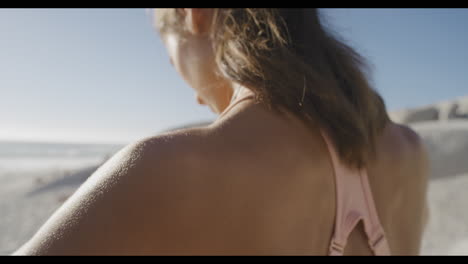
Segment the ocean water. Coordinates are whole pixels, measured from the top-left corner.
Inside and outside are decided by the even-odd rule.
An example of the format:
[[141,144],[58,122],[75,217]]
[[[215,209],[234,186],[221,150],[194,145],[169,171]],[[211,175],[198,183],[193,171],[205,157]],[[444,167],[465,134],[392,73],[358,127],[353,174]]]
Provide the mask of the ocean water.
[[4,142],[0,141],[0,173],[34,172],[48,170],[75,170],[85,167],[94,166],[100,164],[109,158],[123,147],[123,145],[93,144],[74,144],[52,143],[11,142]]

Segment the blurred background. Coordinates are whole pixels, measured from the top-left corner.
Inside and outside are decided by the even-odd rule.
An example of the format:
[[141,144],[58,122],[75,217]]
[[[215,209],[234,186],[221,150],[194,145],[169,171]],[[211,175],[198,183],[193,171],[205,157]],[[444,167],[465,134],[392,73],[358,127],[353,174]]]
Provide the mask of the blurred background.
[[[217,117],[205,106],[197,105],[193,91],[176,73],[152,24],[151,9],[0,9],[0,254],[9,254],[29,239],[46,220],[78,187],[103,162],[128,143],[172,129],[211,122]],[[466,206],[468,183],[468,53],[468,9],[321,9],[324,24],[342,37],[368,59],[373,69],[372,82],[383,97],[394,120],[411,126],[422,136],[429,150],[432,164],[429,200],[431,208],[431,217],[421,253],[435,255],[444,254],[468,254],[468,211]]]

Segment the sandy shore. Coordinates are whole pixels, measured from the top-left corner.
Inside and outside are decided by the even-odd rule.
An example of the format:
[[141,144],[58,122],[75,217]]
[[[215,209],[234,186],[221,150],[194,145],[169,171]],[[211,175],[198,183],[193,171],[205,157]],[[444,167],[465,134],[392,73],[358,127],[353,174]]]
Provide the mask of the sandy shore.
[[440,178],[431,180],[429,187],[429,195],[428,199],[430,207],[430,218],[423,242],[421,253],[423,255],[468,255],[468,214],[467,205],[468,173],[456,175],[446,178]]
[[35,233],[45,222],[63,203],[87,178],[98,167],[90,167],[66,173],[62,171],[42,171],[44,172],[25,174],[24,172],[20,175],[13,173],[8,173],[0,174],[0,250],[0,255],[10,254],[18,248],[35,234]]

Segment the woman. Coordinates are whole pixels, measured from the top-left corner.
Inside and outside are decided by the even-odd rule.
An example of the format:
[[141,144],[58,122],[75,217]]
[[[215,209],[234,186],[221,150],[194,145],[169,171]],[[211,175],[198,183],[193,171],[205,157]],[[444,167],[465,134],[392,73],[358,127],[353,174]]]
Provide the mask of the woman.
[[348,46],[326,31],[320,22],[318,11],[314,9],[166,9],[156,11],[157,26],[175,68],[197,93],[197,100],[219,114],[218,120],[207,126],[177,130],[142,140],[124,148],[89,178],[79,189],[16,254],[87,255],[323,255],[419,254],[426,212],[427,158],[419,137],[408,128],[389,121],[383,100],[370,86],[366,78],[363,59]]

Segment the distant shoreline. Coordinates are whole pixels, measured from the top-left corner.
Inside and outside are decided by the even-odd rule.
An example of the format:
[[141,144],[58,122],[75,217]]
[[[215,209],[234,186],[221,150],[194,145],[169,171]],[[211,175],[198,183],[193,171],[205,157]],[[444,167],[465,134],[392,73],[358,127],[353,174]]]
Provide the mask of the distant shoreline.
[[123,147],[130,143],[123,143],[101,142],[96,142],[98,143],[91,142],[87,142],[59,141],[48,141],[34,140],[6,139],[0,139],[0,144],[24,144],[45,145],[78,145],[83,146],[81,145],[98,146],[119,146]]

